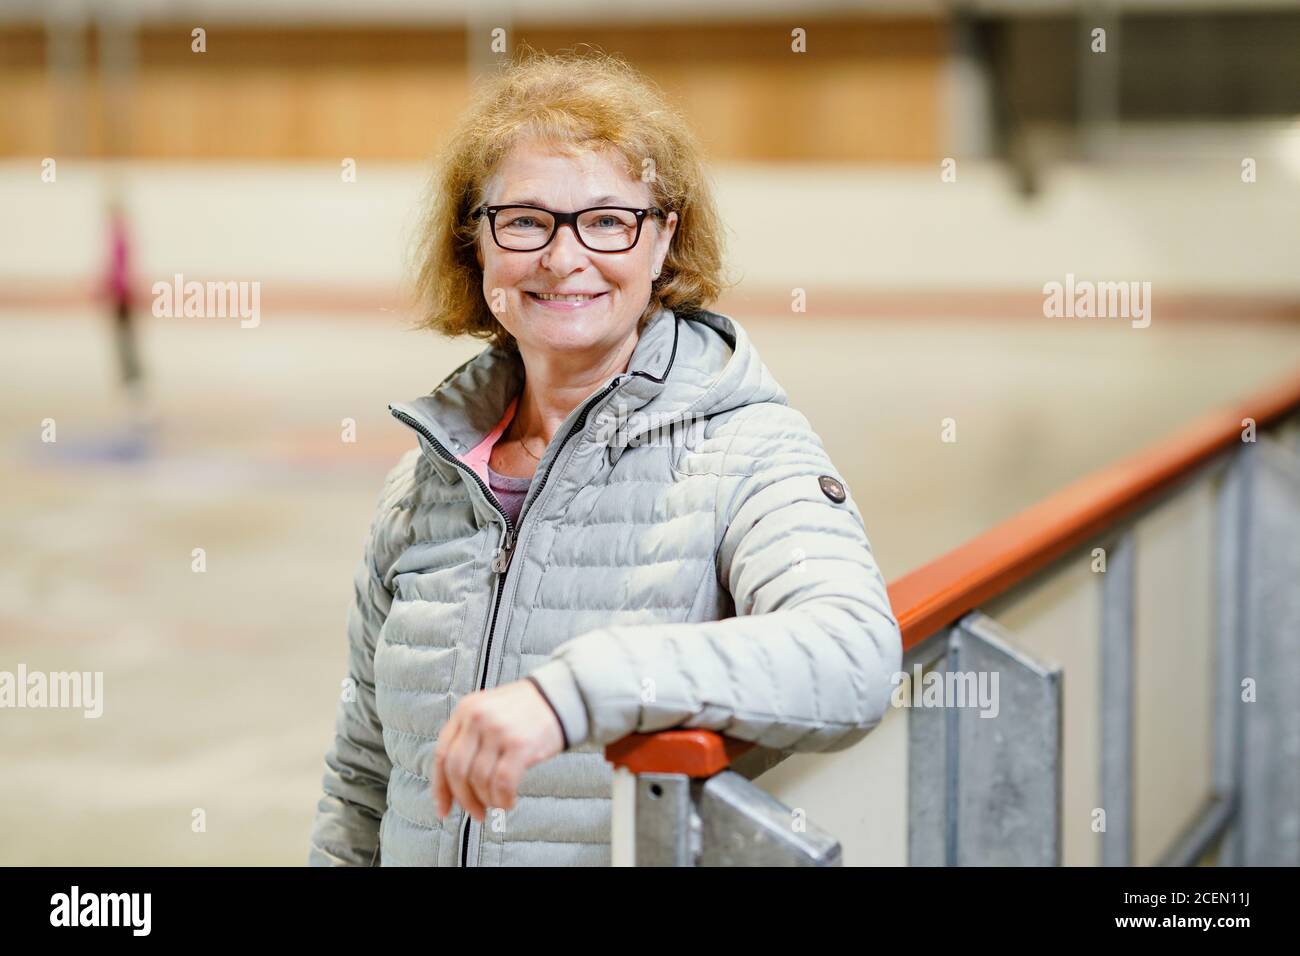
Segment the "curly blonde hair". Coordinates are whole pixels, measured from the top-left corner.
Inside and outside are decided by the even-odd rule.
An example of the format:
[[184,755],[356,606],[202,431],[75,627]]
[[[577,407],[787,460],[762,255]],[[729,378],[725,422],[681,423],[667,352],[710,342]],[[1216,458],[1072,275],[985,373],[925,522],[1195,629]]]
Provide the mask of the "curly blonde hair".
[[729,284],[722,277],[722,227],[703,167],[701,148],[684,117],[653,84],[623,60],[603,53],[579,54],[571,50],[551,55],[525,48],[520,58],[504,67],[475,93],[469,108],[443,148],[430,181],[416,254],[414,299],[418,305],[416,326],[451,336],[470,335],[507,349],[517,349],[514,339],[489,310],[482,288],[482,270],[476,259],[479,223],[469,216],[485,200],[484,189],[499,162],[517,143],[534,140],[568,157],[608,148],[621,157],[630,178],[640,178],[647,167],[654,172],[648,181],[655,206],[678,214],[678,223],[659,277],[652,282],[649,304],[638,322],[638,333],[661,306],[684,312],[702,310]]

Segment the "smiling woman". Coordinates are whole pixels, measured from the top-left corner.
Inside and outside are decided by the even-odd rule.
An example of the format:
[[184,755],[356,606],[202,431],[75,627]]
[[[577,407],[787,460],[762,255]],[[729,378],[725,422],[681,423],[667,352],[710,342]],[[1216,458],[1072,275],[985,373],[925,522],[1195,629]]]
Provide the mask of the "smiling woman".
[[[567,55],[545,56],[526,51],[520,61],[494,83],[483,86],[444,148],[430,194],[419,253],[416,295],[424,307],[423,326],[450,336],[470,334],[507,346],[514,332],[496,319],[507,309],[493,301],[493,286],[484,271],[481,207],[490,204],[516,204],[569,212],[606,204],[636,208],[655,207],[660,213],[639,225],[652,231],[669,228],[661,210],[671,210],[675,222],[690,220],[690,228],[669,245],[662,234],[653,251],[634,245],[631,259],[640,267],[653,258],[661,267],[641,305],[641,327],[657,310],[712,302],[723,289],[721,226],[702,163],[700,147],[688,123],[649,83],[627,64],[612,57]],[[547,293],[556,285],[552,278],[529,290]],[[570,228],[557,242],[582,240]]]
[[711,728],[761,745],[793,751],[836,751],[861,739],[883,716],[901,657],[901,638],[855,502],[806,418],[793,409],[738,322],[706,309],[722,287],[718,220],[695,140],[678,112],[627,64],[608,57],[527,55],[484,86],[445,149],[426,221],[417,285],[428,329],[492,342],[426,395],[389,407],[420,441],[388,474],[359,567],[349,625],[349,694],[340,702],[312,839],[312,864],[458,865],[609,864],[611,772],[602,747],[631,733],[681,726]]

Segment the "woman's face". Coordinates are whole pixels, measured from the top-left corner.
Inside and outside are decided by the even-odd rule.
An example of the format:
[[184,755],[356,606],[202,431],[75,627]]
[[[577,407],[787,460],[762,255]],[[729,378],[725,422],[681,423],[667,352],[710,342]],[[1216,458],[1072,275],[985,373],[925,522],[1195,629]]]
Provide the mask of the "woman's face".
[[[581,245],[571,228],[561,226],[547,246],[532,252],[502,250],[493,240],[486,216],[481,217],[477,259],[483,270],[483,290],[489,307],[525,352],[595,354],[618,350],[632,334],[650,299],[652,274],[661,269],[678,219],[674,211],[664,221],[647,214],[637,246],[622,253],[593,252]],[[572,159],[525,143],[503,158],[487,188],[488,204],[520,203],[565,212],[601,205],[647,208],[654,205],[649,185],[624,173],[609,154],[585,153]],[[596,295],[579,303],[540,301],[535,293],[587,293]]]

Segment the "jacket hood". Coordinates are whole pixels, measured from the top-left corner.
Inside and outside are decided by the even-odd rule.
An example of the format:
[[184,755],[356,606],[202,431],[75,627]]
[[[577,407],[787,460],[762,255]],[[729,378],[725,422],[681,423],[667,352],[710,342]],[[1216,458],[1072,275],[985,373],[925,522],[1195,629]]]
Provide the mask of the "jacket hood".
[[[764,365],[743,327],[732,318],[710,311],[678,312],[663,307],[644,328],[625,371],[613,377],[572,411],[557,433],[557,438],[567,435],[578,419],[608,405],[618,426],[608,432],[611,462],[639,434],[691,418],[705,418],[758,402],[788,403],[786,393]],[[388,405],[393,414],[457,456],[479,444],[500,421],[511,401],[521,393],[525,370],[519,355],[492,345],[461,365],[428,395]],[[543,467],[560,442],[553,440],[538,467]]]

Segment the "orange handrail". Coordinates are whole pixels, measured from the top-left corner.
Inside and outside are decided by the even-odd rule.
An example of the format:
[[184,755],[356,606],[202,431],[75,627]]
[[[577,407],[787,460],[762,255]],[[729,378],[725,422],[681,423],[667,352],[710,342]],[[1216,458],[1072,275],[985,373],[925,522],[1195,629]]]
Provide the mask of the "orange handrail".
[[888,588],[891,605],[902,629],[904,649],[910,648],[997,594],[1004,592],[1072,548],[1106,529],[1242,438],[1243,419],[1251,418],[1260,430],[1300,407],[1300,373],[1299,369],[1284,380],[1230,408],[1205,415],[1158,443],[1085,477],[950,552],[893,582]]
[[606,746],[605,758],[617,767],[625,767],[634,773],[681,773],[694,778],[706,778],[718,773],[754,745],[750,742],[724,736],[714,731],[695,729],[677,729],[645,734],[632,734]]

